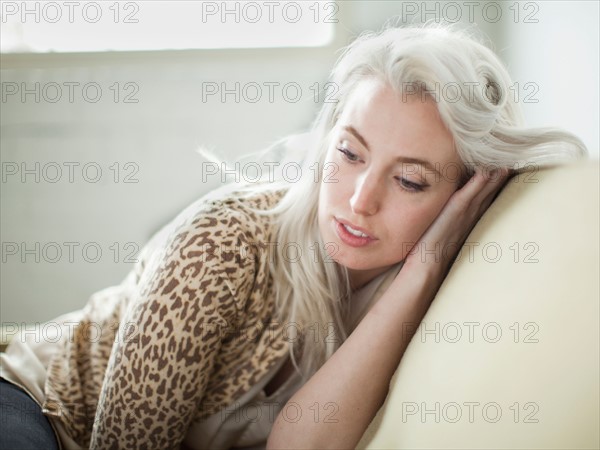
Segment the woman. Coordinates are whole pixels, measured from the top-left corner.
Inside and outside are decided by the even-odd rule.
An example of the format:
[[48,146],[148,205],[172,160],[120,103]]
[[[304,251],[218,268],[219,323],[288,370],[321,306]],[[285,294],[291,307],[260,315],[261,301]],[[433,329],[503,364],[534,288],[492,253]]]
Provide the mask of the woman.
[[[315,142],[304,156],[300,181],[235,186],[209,195],[187,208],[144,247],[138,264],[121,285],[95,294],[83,310],[61,319],[66,331],[56,345],[37,347],[16,337],[2,361],[3,395],[28,395],[32,410],[43,428],[40,406],[65,448],[229,448],[268,445],[273,448],[354,447],[384,400],[390,380],[408,343],[403,324],[421,321],[467,235],[504,185],[510,172],[531,164],[548,164],[583,155],[586,149],[578,138],[555,129],[523,129],[518,107],[508,94],[511,80],[495,54],[462,32],[432,25],[384,31],[360,37],[348,48],[333,71],[331,80],[338,89],[336,101],[324,105],[314,127]],[[11,436],[27,434],[14,426]]]

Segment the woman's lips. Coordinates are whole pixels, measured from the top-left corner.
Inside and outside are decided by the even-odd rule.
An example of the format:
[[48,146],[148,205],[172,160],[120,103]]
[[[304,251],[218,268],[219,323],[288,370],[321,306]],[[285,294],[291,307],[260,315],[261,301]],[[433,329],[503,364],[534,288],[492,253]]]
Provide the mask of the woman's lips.
[[[369,236],[366,237],[356,236],[348,231],[344,225],[346,224],[336,218],[334,219],[336,232],[339,238],[346,244],[353,247],[361,247],[369,244],[377,240]],[[351,224],[347,224],[352,228],[362,232],[367,235],[363,230],[359,228],[354,228]]]

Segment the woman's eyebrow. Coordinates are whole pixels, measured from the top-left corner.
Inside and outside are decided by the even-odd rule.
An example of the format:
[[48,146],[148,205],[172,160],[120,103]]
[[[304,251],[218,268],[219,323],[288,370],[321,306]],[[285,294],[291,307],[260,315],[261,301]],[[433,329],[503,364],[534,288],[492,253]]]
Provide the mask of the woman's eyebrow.
[[[417,164],[422,166],[436,173],[441,177],[440,173],[431,162],[421,159],[417,158],[400,156],[395,159],[398,162],[412,164]],[[369,152],[371,151],[368,144],[366,140],[352,125],[346,125],[341,127],[346,131],[352,134]]]
[[346,131],[354,135],[365,148],[370,151],[369,145],[365,139],[353,126],[349,125],[346,125],[342,128]]

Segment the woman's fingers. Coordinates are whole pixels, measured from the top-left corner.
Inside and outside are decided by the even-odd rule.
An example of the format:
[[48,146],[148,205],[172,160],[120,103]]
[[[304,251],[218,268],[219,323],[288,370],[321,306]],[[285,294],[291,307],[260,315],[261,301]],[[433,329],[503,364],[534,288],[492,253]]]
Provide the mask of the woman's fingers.
[[495,171],[486,171],[480,168],[476,168],[473,176],[466,184],[451,197],[450,202],[454,202],[460,214],[465,214],[468,216],[485,211],[495,196],[507,181],[509,172],[508,169],[502,169]]
[[501,169],[493,173],[483,175],[486,180],[485,183],[479,192],[478,192],[473,200],[473,205],[479,205],[479,216],[485,212],[497,194],[505,185],[509,176],[509,169]]
[[477,167],[473,176],[469,182],[464,186],[470,188],[468,191],[474,195],[480,195],[484,196],[489,192],[493,191],[503,184],[508,174],[508,170],[505,169],[501,170],[487,171]]
[[[437,246],[441,248],[456,248],[456,253],[477,222],[488,208],[501,188],[505,185],[510,171],[504,169],[491,173],[477,168],[474,175],[461,189],[456,191],[431,225],[421,238],[427,248],[433,248]],[[444,259],[451,260],[454,256],[447,252]]]

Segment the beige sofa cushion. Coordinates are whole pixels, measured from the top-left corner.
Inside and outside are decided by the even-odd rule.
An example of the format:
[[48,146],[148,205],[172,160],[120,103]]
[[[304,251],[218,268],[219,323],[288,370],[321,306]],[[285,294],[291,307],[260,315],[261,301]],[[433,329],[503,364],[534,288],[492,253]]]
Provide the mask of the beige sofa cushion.
[[599,448],[599,339],[599,162],[589,160],[562,167],[546,169],[512,180],[480,221],[467,240],[467,247],[457,260],[412,340],[391,382],[389,396],[357,448],[478,448]]

